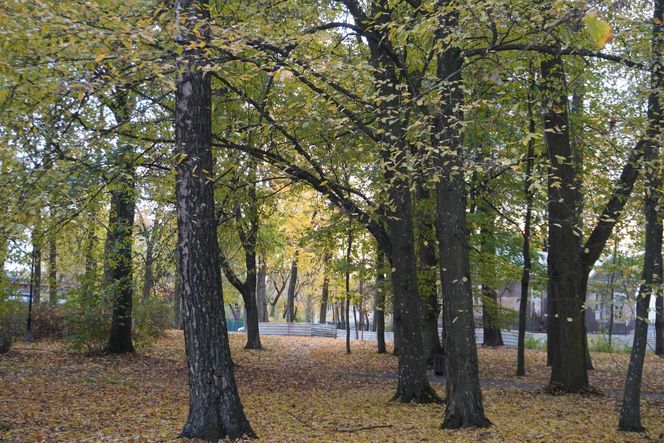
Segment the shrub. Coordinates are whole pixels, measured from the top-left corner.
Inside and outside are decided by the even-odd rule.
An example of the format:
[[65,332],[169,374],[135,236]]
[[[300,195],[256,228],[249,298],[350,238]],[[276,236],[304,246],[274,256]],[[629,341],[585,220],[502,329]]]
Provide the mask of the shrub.
[[526,335],[524,343],[524,347],[527,349],[531,349],[542,350],[546,349],[546,345],[543,339],[538,339],[535,337],[531,335]]
[[24,306],[17,301],[5,300],[0,303],[0,354],[4,354],[10,350],[14,338],[24,329],[26,313],[24,311]]
[[32,319],[32,328],[34,339],[61,339],[64,335],[64,328],[65,308],[61,305],[40,304],[33,306]]
[[610,346],[607,337],[603,336],[597,336],[595,337],[591,337],[588,341],[588,347],[591,352],[623,353],[629,353],[631,349],[618,340],[613,340]]
[[160,299],[150,298],[138,302],[134,304],[133,315],[133,331],[134,339],[138,346],[147,345],[164,334],[165,330],[171,328],[173,321],[173,310],[171,304]]
[[95,354],[102,353],[107,343],[111,320],[111,310],[109,305],[105,301],[94,298],[79,298],[67,303],[64,316],[64,336],[68,343],[69,347],[72,351],[90,354]]

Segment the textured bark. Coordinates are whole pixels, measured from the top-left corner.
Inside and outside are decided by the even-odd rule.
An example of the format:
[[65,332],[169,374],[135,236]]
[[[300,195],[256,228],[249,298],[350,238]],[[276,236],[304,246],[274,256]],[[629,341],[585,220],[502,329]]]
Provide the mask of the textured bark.
[[241,281],[234,272],[225,257],[220,251],[220,259],[222,268],[226,276],[230,282],[241,294],[244,302],[246,323],[247,341],[245,345],[245,349],[261,349],[262,345],[260,340],[260,336],[258,320],[259,313],[257,299],[257,281],[256,260],[255,247],[248,246],[243,240],[245,251],[245,264],[247,272],[245,282]]
[[259,265],[257,277],[256,291],[256,295],[258,314],[258,322],[268,322],[267,301],[267,270],[266,265],[264,261],[259,259]]
[[[145,266],[143,278],[142,299],[145,300],[149,299],[154,287],[154,275],[153,271],[154,259],[154,240],[147,229],[146,230],[145,235],[146,245]],[[152,228],[156,230],[156,227]]]
[[662,240],[663,230],[659,207],[662,195],[660,187],[662,182],[660,167],[657,163],[661,154],[661,133],[664,128],[664,121],[662,117],[661,96],[664,90],[664,58],[661,53],[664,48],[664,0],[654,0],[654,9],[652,47],[653,61],[651,68],[651,91],[648,102],[648,117],[649,125],[644,150],[646,184],[644,202],[644,213],[646,221],[645,231],[645,250],[642,277],[642,282],[637,300],[636,325],[633,344],[624,389],[624,395],[620,413],[619,428],[624,431],[642,432],[644,429],[641,423],[640,404],[641,383],[647,343],[649,307],[652,294],[661,298],[662,270]]
[[321,295],[321,302],[319,318],[319,324],[326,324],[327,309],[328,305],[329,293],[329,285],[330,281],[328,271],[329,273],[329,264],[332,258],[330,253],[326,252],[323,258],[324,276]]
[[497,300],[497,294],[494,286],[497,279],[494,259],[496,252],[495,233],[493,227],[495,220],[491,209],[483,199],[489,197],[484,195],[478,205],[478,210],[481,219],[480,236],[481,259],[480,260],[480,277],[482,288],[483,346],[496,347],[503,346],[502,334],[500,329],[499,306]]
[[548,181],[548,278],[548,350],[552,367],[549,389],[553,391],[578,392],[588,387],[588,379],[586,370],[584,314],[583,303],[585,295],[581,293],[582,279],[582,263],[580,253],[579,216],[577,209],[579,194],[574,185],[577,179],[569,137],[569,120],[567,114],[568,106],[562,58],[553,56],[546,58],[541,65],[545,136],[549,162]]
[[215,441],[225,438],[255,437],[241,404],[234,377],[221,290],[221,269],[216,228],[211,130],[211,78],[201,70],[206,64],[204,47],[210,33],[206,21],[209,17],[209,6],[206,0],[176,0],[175,4],[177,32],[176,39],[183,51],[176,61],[178,74],[176,84],[176,149],[180,160],[177,164],[176,201],[178,224],[178,243],[182,290],[185,343],[189,381],[189,415],[180,436]]
[[429,192],[422,184],[418,184],[416,192],[416,218],[418,237],[418,286],[422,299],[423,310],[422,321],[423,356],[427,364],[432,364],[434,355],[443,353],[443,349],[438,332],[438,319],[441,308],[438,299],[438,289],[436,285],[438,266],[436,251],[436,236],[434,227],[435,221],[435,200],[430,197]]
[[378,95],[383,99],[376,109],[381,128],[379,143],[388,204],[385,213],[386,237],[381,226],[367,225],[392,264],[391,280],[394,317],[395,344],[399,349],[399,364],[397,390],[392,400],[407,402],[430,402],[439,400],[429,383],[425,371],[421,324],[421,301],[417,285],[417,267],[414,243],[412,199],[410,189],[412,172],[408,163],[411,154],[405,135],[409,117],[404,114],[400,97],[404,90],[394,61],[390,40],[385,34],[392,21],[392,10],[385,0],[371,1],[367,9],[371,13],[370,18],[359,3],[353,0],[343,0],[344,4],[367,39],[369,50],[369,62],[373,68],[373,79]]
[[289,283],[287,292],[286,315],[286,321],[290,323],[295,321],[295,302],[296,288],[298,272],[298,251],[296,251],[295,256],[292,262],[289,277]]
[[[105,288],[112,300],[112,321],[106,352],[120,354],[134,351],[132,340],[133,265],[132,260],[132,237],[136,205],[136,192],[134,179],[133,150],[128,140],[121,136],[114,158],[119,171],[114,188],[112,189],[106,245],[106,259]],[[118,86],[109,105],[119,126],[130,120],[130,106],[128,91]]]
[[385,334],[385,291],[386,287],[384,269],[384,255],[382,251],[378,250],[377,252],[376,271],[376,288],[374,306],[374,322],[377,340],[377,353],[386,353]]
[[178,247],[176,244],[175,257],[175,264],[176,270],[174,286],[173,297],[174,321],[174,327],[181,330],[184,329],[183,319],[182,314],[182,290],[181,271]]
[[[460,74],[463,63],[463,56],[458,48],[450,45],[437,60],[437,77],[445,83],[440,97],[441,105],[435,119],[435,163],[440,180],[437,184],[436,231],[439,244],[439,262],[443,296],[444,338],[444,347],[447,354],[447,391],[445,415],[442,424],[443,428],[485,427],[490,425],[489,419],[485,418],[479,381],[479,373],[474,328],[472,291],[470,275],[468,235],[466,216],[466,192],[463,170],[461,123],[463,119],[461,108],[463,97]],[[444,16],[436,37],[443,42],[449,30],[458,26],[457,10],[451,9]],[[442,9],[449,6],[446,1],[441,1]]]
[[132,269],[132,233],[135,211],[135,204],[133,180],[129,174],[123,174],[121,180],[116,189],[111,192],[111,203],[109,211],[109,226],[107,234],[108,244],[107,254],[109,266],[105,275],[105,286],[112,299],[112,318],[110,334],[106,352],[120,354],[134,351],[132,340],[132,304],[133,292]]

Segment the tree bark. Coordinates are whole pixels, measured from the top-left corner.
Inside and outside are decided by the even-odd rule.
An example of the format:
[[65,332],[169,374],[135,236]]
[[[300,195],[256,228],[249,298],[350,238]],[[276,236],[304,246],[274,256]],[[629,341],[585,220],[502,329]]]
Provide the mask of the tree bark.
[[286,317],[287,322],[291,323],[295,321],[295,302],[296,288],[298,272],[298,251],[296,251],[295,256],[292,262],[291,267],[289,279],[289,284],[287,292]]
[[[149,299],[154,287],[154,276],[153,272],[154,252],[154,240],[148,229],[146,227],[145,232],[146,247],[145,266],[143,278],[142,299],[145,300]],[[152,229],[156,229],[155,225]]]
[[110,353],[120,354],[134,351],[132,340],[132,300],[133,296],[132,265],[132,234],[135,210],[134,184],[131,171],[126,171],[122,175],[116,189],[111,192],[111,203],[109,211],[109,226],[107,234],[107,243],[109,248],[106,252],[108,258],[107,262],[109,266],[105,275],[105,286],[112,299],[112,319],[110,333],[106,351]]
[[328,251],[324,254],[323,261],[324,273],[325,273],[323,281],[321,297],[321,302],[319,318],[319,324],[326,324],[326,320],[327,310],[329,295],[329,283],[330,281],[328,271],[329,273],[329,264],[331,260],[331,255]]
[[374,308],[374,320],[377,342],[377,353],[386,353],[385,334],[385,292],[386,286],[385,281],[384,266],[385,266],[383,253],[380,249],[377,251],[376,272],[376,286]]
[[579,195],[574,185],[577,181],[569,135],[568,105],[563,64],[561,57],[547,57],[541,64],[545,136],[549,162],[548,181],[548,273],[549,279],[547,295],[549,302],[548,320],[549,324],[547,346],[552,366],[549,390],[556,392],[578,392],[589,387],[586,369],[586,347],[582,285],[582,264],[579,252],[581,248],[579,225],[579,215],[576,211]]
[[38,305],[41,301],[42,269],[41,260],[42,262],[41,245],[42,239],[40,214],[38,216],[32,231],[31,236],[34,263],[31,282],[33,289],[32,300],[34,305]]
[[417,210],[415,219],[418,225],[418,286],[423,302],[422,330],[423,344],[423,356],[427,364],[432,364],[434,355],[443,353],[443,349],[438,332],[438,320],[441,308],[438,298],[438,289],[436,284],[438,268],[438,263],[436,253],[436,236],[434,227],[435,219],[435,200],[430,198],[429,191],[420,183],[417,187],[416,194],[417,198],[416,205]]
[[503,341],[500,326],[500,321],[499,308],[495,286],[497,278],[495,266],[495,260],[496,248],[493,225],[495,222],[495,218],[491,212],[491,209],[483,199],[489,197],[485,195],[481,197],[478,206],[478,210],[480,217],[480,241],[481,247],[480,274],[482,289],[483,346],[496,347],[503,346]]
[[[57,270],[57,239],[55,233],[51,230],[48,236],[49,251],[48,260],[48,278],[49,300],[49,304],[53,306],[57,304],[58,300]],[[55,221],[53,216],[51,216],[52,220]]]
[[646,231],[644,260],[643,265],[642,282],[637,300],[636,324],[632,349],[624,389],[624,395],[620,413],[619,429],[625,431],[642,432],[644,429],[641,423],[640,404],[641,382],[647,344],[649,307],[652,293],[661,298],[662,270],[662,241],[663,229],[659,206],[662,195],[660,188],[662,182],[661,167],[658,163],[660,156],[661,133],[664,128],[664,121],[662,117],[661,96],[664,90],[664,59],[662,52],[664,45],[664,0],[654,0],[651,77],[651,91],[648,102],[648,138],[645,142],[644,153],[646,183],[644,202],[644,213],[646,221]]
[[[472,291],[470,276],[468,235],[466,216],[466,200],[467,192],[465,188],[461,125],[463,118],[461,107],[463,100],[461,72],[463,57],[459,48],[448,45],[437,61],[437,77],[444,85],[440,97],[440,108],[435,118],[435,163],[440,179],[437,185],[436,229],[439,245],[439,261],[443,300],[444,334],[444,348],[447,355],[447,391],[445,415],[442,424],[443,428],[485,427],[491,424],[484,414],[480,384],[474,326]],[[458,13],[454,8],[443,15],[442,22],[436,36],[439,41],[444,42],[450,29],[454,29],[458,24]],[[446,1],[440,1],[440,7],[450,8]]]
[[258,317],[259,322],[268,322],[267,301],[267,270],[265,262],[259,258],[259,265],[257,277],[256,296],[257,301]]
[[391,9],[385,0],[370,1],[368,16],[359,3],[352,0],[343,0],[344,4],[367,39],[370,54],[369,62],[374,69],[373,78],[378,95],[382,99],[377,110],[382,132],[374,138],[379,144],[388,204],[385,216],[387,237],[380,226],[366,224],[391,262],[392,268],[391,276],[394,317],[395,343],[399,350],[399,364],[397,389],[393,401],[426,403],[440,400],[426,377],[426,367],[424,363],[421,318],[421,301],[417,286],[417,265],[414,247],[414,230],[412,200],[410,188],[412,175],[408,162],[411,154],[406,141],[407,116],[403,114],[400,99],[403,93],[402,86],[392,54],[390,39],[385,34],[392,22]]
[[211,77],[203,72],[203,67],[207,64],[204,47],[209,37],[209,6],[207,0],[175,0],[177,34],[176,40],[183,52],[176,60],[176,146],[178,154],[176,192],[178,227],[178,243],[182,289],[185,342],[189,380],[189,415],[180,436],[215,441],[225,438],[236,439],[255,435],[244,413],[235,382],[228,338],[221,282],[221,271],[215,212],[211,127]]
[[[132,340],[133,267],[132,256],[132,238],[136,205],[133,149],[128,141],[124,137],[120,137],[115,155],[116,166],[120,172],[117,177],[116,186],[112,189],[106,245],[106,258],[105,287],[112,300],[112,318],[110,332],[106,352],[120,354],[134,351]],[[118,126],[127,123],[130,118],[130,107],[128,91],[118,86],[109,105]]]

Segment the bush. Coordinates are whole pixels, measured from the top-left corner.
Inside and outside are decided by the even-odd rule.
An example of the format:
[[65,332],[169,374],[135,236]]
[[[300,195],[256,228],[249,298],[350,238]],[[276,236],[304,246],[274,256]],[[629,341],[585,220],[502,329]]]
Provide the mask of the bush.
[[138,346],[144,345],[148,345],[156,339],[162,336],[166,330],[172,327],[173,321],[173,310],[171,304],[160,299],[150,298],[151,299],[142,300],[134,305],[133,314],[133,337]]
[[68,343],[70,350],[77,352],[82,352],[88,354],[95,354],[102,353],[107,343],[111,320],[111,310],[109,305],[105,301],[93,298],[79,298],[67,303],[64,316],[64,337]]
[[14,338],[24,329],[26,314],[24,311],[24,306],[17,301],[6,300],[1,302],[0,303],[0,354],[4,354],[10,350]]
[[524,343],[524,347],[527,349],[531,349],[542,350],[546,349],[546,345],[543,339],[538,339],[531,335],[526,335]]
[[588,347],[591,352],[621,353],[628,353],[632,350],[628,347],[624,346],[621,342],[617,340],[613,340],[610,346],[607,337],[603,336],[598,336],[596,337],[591,337],[588,341]]
[[43,303],[38,305],[33,306],[32,319],[32,328],[34,339],[62,339],[64,335],[65,309],[62,305],[51,305]]

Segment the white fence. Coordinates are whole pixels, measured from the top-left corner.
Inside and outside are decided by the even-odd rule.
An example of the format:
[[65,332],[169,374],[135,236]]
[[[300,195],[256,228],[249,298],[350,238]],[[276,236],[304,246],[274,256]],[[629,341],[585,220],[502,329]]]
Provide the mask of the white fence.
[[329,325],[309,323],[288,323],[266,322],[259,322],[259,331],[261,335],[269,336],[269,335],[292,336],[310,336],[334,338],[336,337],[336,329],[334,325]]
[[[335,325],[307,323],[260,322],[259,326],[260,334],[267,336],[310,336],[332,338],[345,340],[346,334],[346,329],[336,329]],[[505,347],[516,348],[518,341],[518,331],[510,330],[501,330],[502,336]],[[350,340],[360,340],[373,341],[377,339],[376,332],[351,329]],[[631,348],[633,340],[633,335],[612,335],[612,343],[614,347],[620,347]],[[530,338],[538,341],[543,346],[546,342],[546,333],[536,333],[526,332],[526,340]],[[481,344],[483,340],[483,328],[475,328],[476,343]],[[655,345],[655,336],[648,336],[648,342],[647,351],[653,352]],[[606,339],[606,335],[594,334],[588,334],[589,341],[601,339]],[[385,341],[393,341],[394,337],[393,332],[385,332]],[[438,333],[442,333],[441,328]]]
[[[503,341],[505,347],[516,348],[518,343],[518,331],[512,330],[501,330]],[[633,335],[612,335],[612,344],[614,348],[620,347],[627,348],[631,348],[633,341]],[[376,340],[376,333],[369,331],[358,331],[356,336],[356,330],[352,329],[350,336],[352,340]],[[543,348],[547,340],[547,333],[536,333],[526,332],[526,341],[530,338],[538,341]],[[647,352],[654,352],[655,344],[655,336],[648,336]],[[476,343],[481,344],[483,341],[483,328],[476,328],[475,333],[476,339]],[[607,335],[595,334],[588,334],[588,339],[592,344],[592,340],[607,339]],[[346,329],[337,329],[337,339],[346,339]],[[385,340],[389,341],[393,341],[393,332],[385,332]],[[439,334],[442,334],[442,329],[439,329]]]

